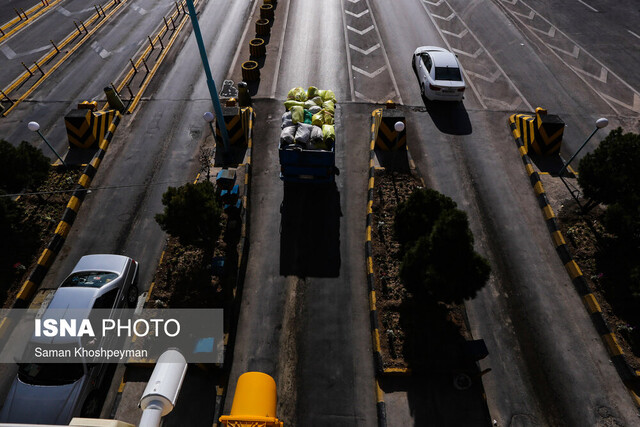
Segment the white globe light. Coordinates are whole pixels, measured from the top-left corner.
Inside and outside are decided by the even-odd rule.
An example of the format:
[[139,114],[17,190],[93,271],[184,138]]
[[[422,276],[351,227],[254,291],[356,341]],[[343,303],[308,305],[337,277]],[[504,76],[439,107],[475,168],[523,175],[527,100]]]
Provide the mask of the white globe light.
[[35,132],[39,130],[40,128],[40,127],[39,123],[35,122],[36,121],[32,121],[27,124],[29,130]]
[[213,113],[209,112],[205,112],[203,115],[204,120],[208,122],[212,122],[214,119],[214,117]]
[[394,127],[395,131],[400,132],[401,132],[405,129],[405,125],[403,122],[399,121],[395,123]]
[[606,127],[609,123],[608,119],[604,118],[600,118],[596,121],[596,125],[598,129],[600,129]]

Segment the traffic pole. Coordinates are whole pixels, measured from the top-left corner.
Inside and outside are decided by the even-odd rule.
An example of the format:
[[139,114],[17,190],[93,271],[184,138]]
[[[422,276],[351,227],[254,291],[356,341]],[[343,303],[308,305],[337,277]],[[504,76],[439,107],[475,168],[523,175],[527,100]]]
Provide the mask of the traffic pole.
[[218,126],[220,130],[224,145],[224,149],[225,153],[229,151],[229,142],[228,135],[215,83],[212,76],[205,48],[202,38],[197,18],[193,0],[186,0],[190,17],[192,22],[194,33],[198,46],[206,76],[207,84],[213,104]]

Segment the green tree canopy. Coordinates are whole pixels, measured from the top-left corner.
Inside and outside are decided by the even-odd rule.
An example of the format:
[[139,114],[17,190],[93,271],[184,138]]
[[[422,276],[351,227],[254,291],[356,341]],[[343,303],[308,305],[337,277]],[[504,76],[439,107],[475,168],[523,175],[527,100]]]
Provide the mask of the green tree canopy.
[[435,223],[443,211],[457,208],[456,203],[450,198],[432,189],[422,189],[414,191],[406,201],[397,206],[394,224],[394,230],[395,236],[399,243],[404,246],[411,244],[424,235],[430,233]]
[[[431,205],[429,210],[431,214],[440,210],[431,227],[423,223],[413,224],[403,224],[416,229],[424,230],[423,234],[415,236],[407,246],[400,269],[400,276],[409,290],[415,295],[428,295],[436,300],[451,303],[460,303],[465,299],[472,298],[485,284],[489,277],[491,269],[488,262],[473,250],[474,239],[470,230],[466,213],[455,208],[455,203],[449,198],[439,193],[437,197],[433,195],[434,190],[417,190],[416,192],[429,192],[427,196],[416,196],[414,200],[423,200],[427,198],[439,204],[435,207]],[[409,199],[399,206],[397,212],[405,212],[409,203]],[[425,221],[418,215],[414,215],[412,221]]]
[[47,178],[50,168],[50,160],[43,154],[41,150],[24,141],[17,147],[4,140],[0,140],[0,188],[10,193],[18,192],[24,189],[35,189]]
[[165,207],[163,213],[156,214],[155,219],[162,229],[169,234],[179,239],[182,244],[198,246],[206,250],[212,250],[220,231],[220,218],[222,211],[219,200],[216,195],[214,186],[209,180],[195,184],[187,184],[180,187],[169,187],[162,197],[162,202]]
[[617,128],[608,135],[593,152],[586,155],[579,163],[579,174],[578,181],[586,196],[597,202],[608,205],[604,218],[604,223],[607,231],[617,236],[622,240],[640,242],[640,166],[640,135],[632,133],[623,133],[622,128]]

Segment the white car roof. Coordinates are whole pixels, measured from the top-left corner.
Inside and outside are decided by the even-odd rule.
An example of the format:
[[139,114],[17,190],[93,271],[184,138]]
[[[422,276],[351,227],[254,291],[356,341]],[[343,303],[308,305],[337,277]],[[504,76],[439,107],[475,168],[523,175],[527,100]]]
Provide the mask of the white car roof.
[[443,48],[435,46],[423,46],[416,49],[416,53],[428,52],[433,59],[434,65],[440,67],[452,67],[459,68],[458,61],[453,53]]
[[81,271],[104,271],[117,273],[121,275],[124,273],[129,258],[125,256],[109,254],[96,254],[92,255],[87,255],[82,257],[75,266],[72,272],[73,273]]

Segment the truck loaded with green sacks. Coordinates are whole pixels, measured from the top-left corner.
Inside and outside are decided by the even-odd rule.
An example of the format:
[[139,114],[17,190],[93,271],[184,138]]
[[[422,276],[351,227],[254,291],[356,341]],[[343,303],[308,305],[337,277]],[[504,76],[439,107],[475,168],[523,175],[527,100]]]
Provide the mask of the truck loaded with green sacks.
[[337,102],[332,90],[321,90],[311,85],[307,90],[300,87],[291,89],[284,104],[286,111],[282,117],[281,134],[279,142],[279,156],[281,168],[280,177],[284,182],[301,183],[333,183],[338,172],[335,166],[335,147],[336,139],[334,114]]

